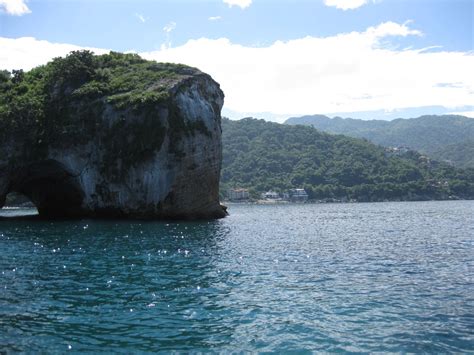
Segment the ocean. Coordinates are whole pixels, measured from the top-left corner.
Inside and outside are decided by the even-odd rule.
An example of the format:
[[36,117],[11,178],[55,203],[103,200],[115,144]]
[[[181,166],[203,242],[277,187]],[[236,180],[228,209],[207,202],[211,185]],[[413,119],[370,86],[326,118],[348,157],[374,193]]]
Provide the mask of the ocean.
[[[229,204],[229,218],[202,222],[157,222],[105,220],[45,221],[30,219],[0,219],[0,352],[170,352],[240,352],[244,351],[269,352],[443,352],[474,352],[474,201],[448,201],[444,202],[415,202],[265,205]],[[33,214],[34,210],[1,210],[0,217]]]

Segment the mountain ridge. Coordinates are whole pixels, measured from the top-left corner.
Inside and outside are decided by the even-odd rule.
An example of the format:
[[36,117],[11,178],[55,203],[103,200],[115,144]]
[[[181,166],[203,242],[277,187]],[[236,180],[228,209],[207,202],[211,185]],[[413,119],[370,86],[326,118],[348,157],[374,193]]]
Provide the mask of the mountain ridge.
[[281,193],[292,188],[305,188],[311,199],[335,199],[366,201],[446,199],[453,198],[474,198],[474,168],[465,170],[454,168],[447,164],[434,161],[414,151],[400,152],[381,147],[363,139],[325,133],[313,128],[300,125],[288,125],[249,118],[237,120],[222,119],[223,138],[223,163],[221,175],[221,197],[229,188],[247,188],[254,197],[270,189]]
[[365,138],[374,143],[389,147],[395,147],[404,146],[430,156],[435,159],[447,161],[458,167],[474,167],[474,162],[466,155],[458,155],[452,145],[467,143],[469,152],[473,146],[474,128],[474,118],[458,115],[427,115],[407,119],[401,118],[389,121],[377,120],[365,120],[336,117],[332,118],[322,115],[308,115],[299,117],[292,117],[286,120],[285,124],[293,125],[297,124],[310,125],[317,129],[334,134],[342,134],[358,138]]

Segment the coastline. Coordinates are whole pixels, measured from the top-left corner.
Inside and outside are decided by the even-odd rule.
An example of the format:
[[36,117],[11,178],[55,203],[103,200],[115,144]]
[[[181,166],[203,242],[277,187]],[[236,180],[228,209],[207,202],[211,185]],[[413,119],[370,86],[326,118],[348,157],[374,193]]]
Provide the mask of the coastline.
[[459,198],[455,198],[439,199],[433,198],[431,199],[402,199],[363,201],[352,199],[351,200],[345,199],[333,199],[311,200],[304,201],[272,200],[257,200],[235,201],[226,200],[220,201],[228,205],[239,205],[243,204],[256,205],[279,205],[320,204],[329,204],[338,203],[345,204],[374,203],[401,202],[425,202],[448,201],[470,201],[474,200],[474,199]]

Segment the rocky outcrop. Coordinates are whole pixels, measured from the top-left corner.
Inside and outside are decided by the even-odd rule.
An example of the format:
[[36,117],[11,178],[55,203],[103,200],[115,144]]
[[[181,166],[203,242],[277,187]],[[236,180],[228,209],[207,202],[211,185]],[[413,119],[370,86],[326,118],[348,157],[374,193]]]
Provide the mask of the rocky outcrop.
[[[4,205],[5,195],[12,191],[24,194],[36,205],[41,216],[48,218],[61,217],[121,217],[163,219],[172,218],[187,219],[224,217],[226,212],[219,202],[219,180],[221,164],[221,111],[224,96],[219,86],[210,76],[195,69],[179,65],[162,64],[146,61],[135,55],[124,55],[117,53],[97,57],[87,52],[77,52],[27,73],[16,73],[7,80],[7,89],[3,88],[0,104],[1,139],[0,146],[0,207]],[[16,93],[21,85],[26,86],[21,102]]]

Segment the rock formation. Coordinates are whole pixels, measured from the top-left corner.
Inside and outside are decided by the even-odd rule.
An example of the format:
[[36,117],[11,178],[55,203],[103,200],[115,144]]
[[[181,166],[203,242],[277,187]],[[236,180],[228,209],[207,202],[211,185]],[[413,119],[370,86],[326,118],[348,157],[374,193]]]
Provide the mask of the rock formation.
[[221,111],[224,96],[218,84],[208,75],[190,67],[146,61],[133,54],[112,53],[98,57],[87,51],[73,52],[65,58],[57,58],[50,63],[26,73],[19,71],[1,73],[0,86],[0,207],[3,207],[6,195],[12,191],[24,194],[36,205],[41,217],[121,217],[155,219],[177,218],[181,219],[220,218],[225,216],[225,210],[219,203],[219,180],[221,164]]

